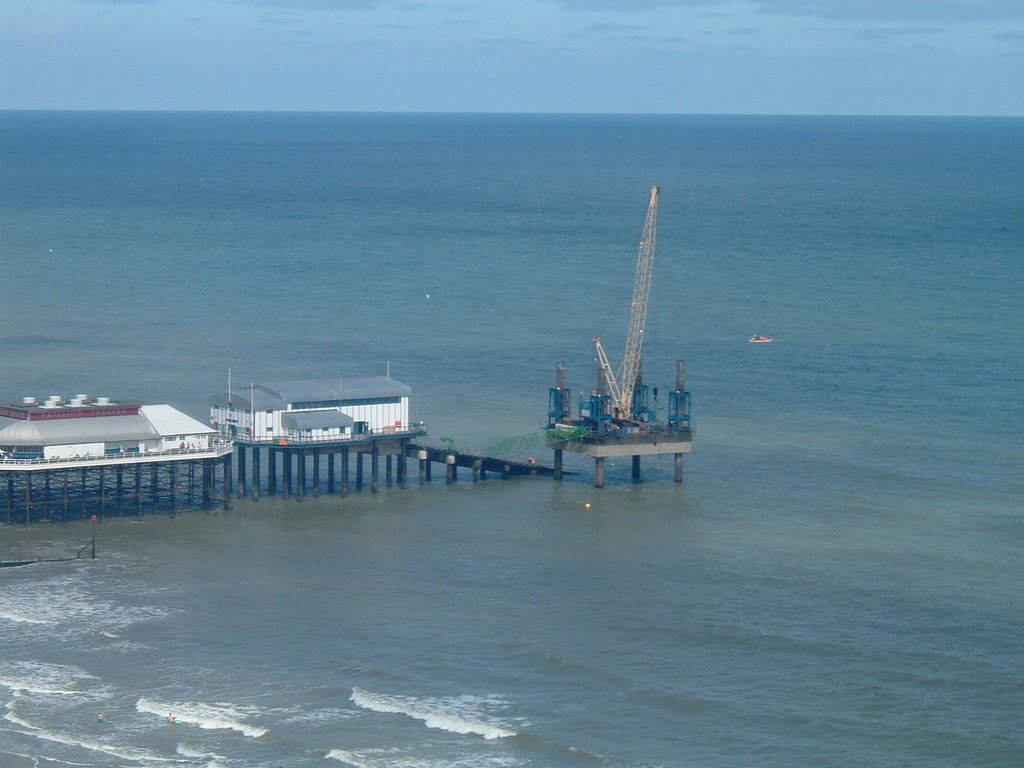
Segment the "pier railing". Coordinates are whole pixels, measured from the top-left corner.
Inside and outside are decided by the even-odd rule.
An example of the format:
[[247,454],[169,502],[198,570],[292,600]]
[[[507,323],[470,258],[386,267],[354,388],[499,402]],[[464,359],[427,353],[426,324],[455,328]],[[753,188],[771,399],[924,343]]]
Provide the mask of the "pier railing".
[[38,456],[34,457],[18,457],[7,454],[0,457],[0,470],[18,468],[22,469],[64,467],[91,465],[133,464],[172,459],[187,459],[218,458],[230,453],[233,448],[233,441],[218,437],[210,437],[208,447],[177,447],[159,450],[138,451],[53,457]]
[[225,433],[221,433],[222,437],[239,444],[250,446],[296,446],[334,444],[357,444],[390,437],[403,438],[414,437],[427,434],[427,427],[425,423],[419,422],[408,426],[379,428],[362,433],[344,435],[302,434],[281,434],[256,437],[248,435],[235,435],[228,438]]

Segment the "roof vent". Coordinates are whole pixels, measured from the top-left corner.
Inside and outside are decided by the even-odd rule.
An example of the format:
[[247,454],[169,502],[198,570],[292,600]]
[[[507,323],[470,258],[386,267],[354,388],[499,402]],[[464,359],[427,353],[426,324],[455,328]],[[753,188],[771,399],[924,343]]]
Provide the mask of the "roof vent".
[[78,394],[74,397],[70,399],[70,405],[73,407],[79,407],[85,404],[87,397],[85,394]]
[[62,398],[58,395],[51,395],[46,399],[43,407],[50,408],[54,408],[59,407],[62,403]]
[[33,396],[26,396],[22,398],[22,404],[28,406],[32,406],[36,405],[36,398]]
[[110,401],[109,397],[99,396],[96,399],[95,404],[99,406],[103,406],[110,405]]

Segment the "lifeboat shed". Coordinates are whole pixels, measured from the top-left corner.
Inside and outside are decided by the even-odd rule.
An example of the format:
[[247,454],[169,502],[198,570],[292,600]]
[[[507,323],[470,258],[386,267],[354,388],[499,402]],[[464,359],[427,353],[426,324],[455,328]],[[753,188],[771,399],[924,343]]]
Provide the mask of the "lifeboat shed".
[[277,493],[300,500],[307,494],[320,495],[322,470],[326,471],[328,493],[349,494],[350,464],[354,459],[356,489],[364,484],[364,461],[369,461],[371,490],[378,490],[381,457],[384,461],[386,478],[390,483],[393,469],[400,484],[407,482],[406,458],[412,438],[426,434],[425,424],[409,422],[411,388],[387,375],[269,382],[233,388],[209,398],[211,425],[222,439],[233,442],[237,456],[238,498],[248,495],[257,501],[264,486],[270,495]]
[[65,521],[93,516],[136,514],[211,506],[220,500],[229,505],[231,482],[231,444],[207,426],[166,404],[147,404],[79,394],[68,399],[54,394],[42,401],[25,396],[19,404],[0,405],[0,496],[5,522]]

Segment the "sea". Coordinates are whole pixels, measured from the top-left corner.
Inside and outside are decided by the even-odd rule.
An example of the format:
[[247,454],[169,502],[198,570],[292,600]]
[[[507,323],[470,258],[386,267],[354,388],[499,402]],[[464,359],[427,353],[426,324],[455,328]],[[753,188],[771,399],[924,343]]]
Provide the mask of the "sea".
[[0,527],[0,560],[72,557],[95,535],[97,557],[0,569],[0,764],[6,768],[853,768],[865,766],[1024,766],[1024,118],[52,112],[0,112],[0,403],[75,393],[169,404],[206,423],[209,395],[260,381],[387,374],[413,388],[412,417],[462,451],[496,447],[551,463],[540,439],[560,362],[575,394],[595,386],[594,338],[617,364],[624,352],[638,251],[651,187],[661,186],[656,253],[644,340],[644,382],[670,392],[682,359],[696,439],[676,484],[671,456],[645,457],[636,483],[627,460],[608,460],[604,488],[596,488],[593,460],[566,453],[566,476],[421,482],[412,463],[407,481],[340,495],[238,499],[227,509]]

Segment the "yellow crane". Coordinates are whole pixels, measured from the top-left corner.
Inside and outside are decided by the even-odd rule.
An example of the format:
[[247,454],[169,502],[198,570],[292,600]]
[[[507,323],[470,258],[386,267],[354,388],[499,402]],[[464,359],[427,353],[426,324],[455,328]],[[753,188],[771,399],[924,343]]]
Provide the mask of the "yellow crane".
[[594,338],[595,351],[610,398],[611,414],[617,420],[634,420],[638,416],[634,412],[634,394],[642,375],[643,336],[645,327],[655,254],[658,204],[660,188],[654,185],[651,190],[646,219],[639,249],[631,308],[631,316],[624,357],[617,375],[613,370],[600,338]]

